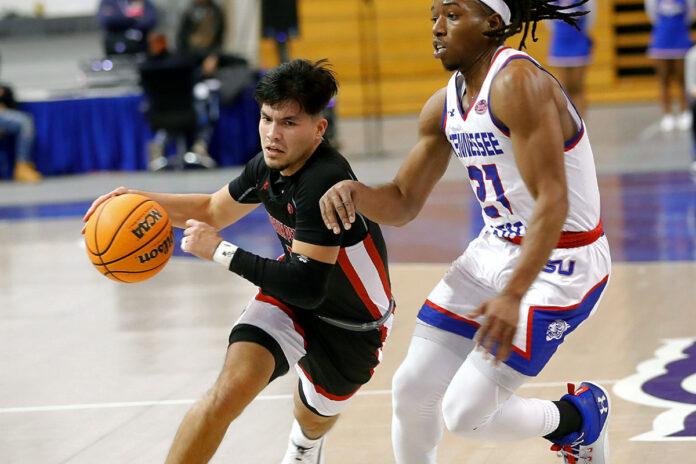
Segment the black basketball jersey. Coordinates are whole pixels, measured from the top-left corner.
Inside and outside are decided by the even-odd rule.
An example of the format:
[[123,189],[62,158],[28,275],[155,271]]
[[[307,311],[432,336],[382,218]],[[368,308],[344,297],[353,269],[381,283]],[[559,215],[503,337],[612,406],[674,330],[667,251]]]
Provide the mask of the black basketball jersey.
[[312,244],[324,246],[340,246],[339,256],[330,277],[328,295],[324,301],[315,311],[323,316],[360,322],[367,322],[380,319],[390,308],[391,294],[386,247],[379,226],[358,214],[352,227],[338,235],[326,227],[321,216],[319,200],[324,193],[337,182],[356,178],[346,159],[327,143],[323,141],[301,169],[291,176],[282,176],[279,171],[270,169],[265,164],[262,152],[249,161],[241,175],[228,185],[230,195],[238,202],[247,204],[262,203],[281,242],[286,256],[290,254],[293,239]]

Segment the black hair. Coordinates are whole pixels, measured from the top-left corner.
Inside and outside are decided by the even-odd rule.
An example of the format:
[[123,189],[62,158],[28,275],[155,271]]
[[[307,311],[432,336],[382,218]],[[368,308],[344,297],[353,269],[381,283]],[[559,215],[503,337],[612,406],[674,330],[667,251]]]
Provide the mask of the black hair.
[[253,95],[259,105],[266,104],[272,106],[289,102],[296,102],[302,111],[313,116],[317,115],[323,112],[337,92],[338,86],[333,70],[328,68],[328,61],[324,59],[314,62],[302,59],[294,59],[275,68],[264,75],[259,82]]
[[[511,15],[510,24],[504,26],[498,29],[483,33],[488,36],[501,38],[501,42],[518,33],[522,32],[522,37],[518,48],[523,49],[531,27],[531,35],[534,42],[538,40],[535,35],[536,31],[537,23],[544,20],[560,20],[578,29],[577,19],[582,16],[586,15],[588,11],[576,10],[572,10],[588,2],[590,0],[578,0],[574,3],[569,5],[560,5],[554,0],[504,0],[511,10]],[[495,12],[490,10],[492,15]],[[486,8],[490,8],[483,4]]]

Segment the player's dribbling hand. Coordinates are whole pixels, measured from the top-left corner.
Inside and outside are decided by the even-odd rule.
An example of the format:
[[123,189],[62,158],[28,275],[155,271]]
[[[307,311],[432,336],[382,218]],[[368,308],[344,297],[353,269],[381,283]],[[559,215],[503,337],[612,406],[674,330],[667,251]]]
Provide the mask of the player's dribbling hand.
[[475,318],[485,315],[486,319],[477,332],[475,340],[486,352],[494,356],[496,364],[506,361],[511,354],[513,338],[515,334],[519,317],[520,299],[514,296],[501,294],[482,303],[476,311],[465,316],[469,318]]
[[336,234],[341,234],[341,223],[346,230],[351,229],[351,225],[355,220],[355,206],[353,202],[353,194],[355,186],[358,182],[347,180],[338,183],[333,186],[323,195],[319,201],[322,217],[327,228],[331,230]]
[[183,233],[184,235],[181,242],[181,247],[182,251],[192,254],[202,259],[213,260],[215,250],[222,240],[222,238],[213,227],[206,223],[189,218],[186,222],[186,228]]
[[91,216],[101,203],[109,199],[116,196],[126,194],[128,193],[128,189],[124,186],[120,186],[112,191],[97,198],[91,205],[83,217],[83,221],[85,224],[80,233],[85,234],[86,224]]

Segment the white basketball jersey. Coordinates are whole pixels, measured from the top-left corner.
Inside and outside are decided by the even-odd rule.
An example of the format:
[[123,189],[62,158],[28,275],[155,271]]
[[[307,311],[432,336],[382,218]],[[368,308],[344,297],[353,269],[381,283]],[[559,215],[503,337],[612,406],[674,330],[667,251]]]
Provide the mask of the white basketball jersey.
[[[482,215],[486,226],[492,229],[493,234],[505,238],[524,237],[535,203],[520,174],[514,156],[509,130],[491,115],[489,101],[491,84],[497,73],[513,59],[527,59],[543,70],[541,66],[527,54],[509,47],[502,47],[497,50],[481,88],[466,112],[462,107],[461,99],[465,91],[463,76],[457,71],[451,78],[448,84],[442,127],[457,157],[467,169],[472,188],[482,207]],[[592,150],[583,121],[566,95],[568,109],[578,128],[577,135],[565,143],[565,171],[568,190],[569,210],[563,227],[564,231],[590,231],[598,226],[600,219],[600,201]]]

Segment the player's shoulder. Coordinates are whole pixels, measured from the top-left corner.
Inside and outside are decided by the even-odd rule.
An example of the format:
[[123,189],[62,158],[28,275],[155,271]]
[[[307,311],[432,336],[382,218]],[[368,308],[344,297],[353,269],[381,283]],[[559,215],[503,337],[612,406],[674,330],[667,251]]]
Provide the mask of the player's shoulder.
[[306,177],[308,172],[313,177],[317,176],[322,177],[339,173],[346,175],[350,173],[351,169],[347,159],[334,147],[328,141],[323,141],[317,148],[306,168],[303,173]]
[[505,100],[529,96],[536,98],[551,97],[557,84],[554,78],[546,71],[538,65],[531,59],[516,59],[511,61],[496,74],[491,84],[491,92],[492,96],[501,97]]
[[447,87],[445,86],[433,93],[423,106],[419,116],[419,129],[421,133],[435,133],[440,132],[443,113],[445,109],[447,93]]
[[269,172],[269,169],[266,164],[264,160],[263,152],[261,151],[247,162],[244,168],[244,172],[243,176],[251,180],[251,177],[257,181],[267,176]]

